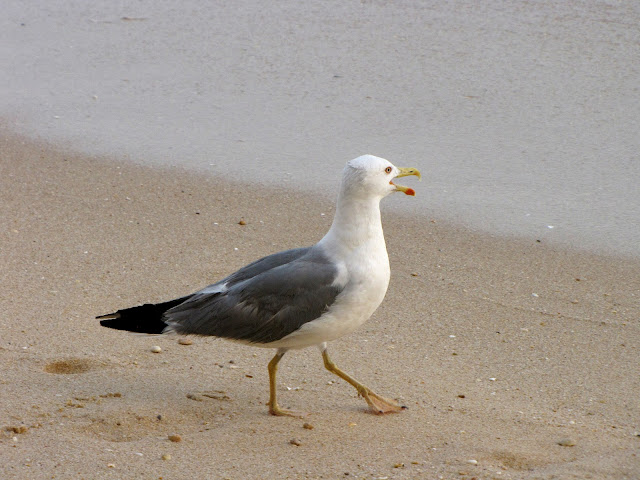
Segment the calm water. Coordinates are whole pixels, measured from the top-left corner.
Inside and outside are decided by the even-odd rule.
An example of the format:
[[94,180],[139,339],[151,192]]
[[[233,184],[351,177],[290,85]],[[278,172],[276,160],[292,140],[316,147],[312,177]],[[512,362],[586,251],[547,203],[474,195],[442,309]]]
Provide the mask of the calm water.
[[640,257],[640,4],[636,2],[481,2],[365,1],[269,2],[248,1],[228,2],[132,2],[32,1],[4,0],[0,27],[0,114],[11,120],[18,131],[70,144],[89,153],[105,153],[153,164],[177,164],[226,178],[334,193],[343,162],[364,152],[384,156],[398,165],[417,166],[425,175],[415,200],[392,198],[388,210],[413,209],[424,213],[423,218],[447,219],[492,232],[523,235],[591,250]]

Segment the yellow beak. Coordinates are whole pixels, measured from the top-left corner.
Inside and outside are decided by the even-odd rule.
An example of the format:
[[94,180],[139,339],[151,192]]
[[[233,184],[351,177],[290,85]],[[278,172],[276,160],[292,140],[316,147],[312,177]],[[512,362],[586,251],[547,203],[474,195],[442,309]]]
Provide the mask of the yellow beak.
[[[414,175],[418,177],[421,181],[421,175],[418,169],[411,167],[398,167],[399,172],[395,178]],[[411,188],[400,185],[396,185],[391,181],[390,183],[396,187],[396,191],[400,191],[408,195],[415,196],[415,191]]]

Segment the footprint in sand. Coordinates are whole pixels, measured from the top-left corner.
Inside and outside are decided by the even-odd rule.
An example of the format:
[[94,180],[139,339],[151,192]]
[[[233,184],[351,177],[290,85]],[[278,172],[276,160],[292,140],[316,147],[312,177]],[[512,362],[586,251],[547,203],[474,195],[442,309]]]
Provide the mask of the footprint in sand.
[[211,399],[225,401],[231,401],[231,398],[227,395],[225,391],[217,390],[210,391],[205,391],[197,393],[187,393],[186,396],[189,399],[196,401],[203,401],[206,399]]
[[60,360],[48,363],[44,368],[45,372],[55,374],[75,374],[84,373],[99,366],[98,362],[93,361],[86,359],[71,358],[71,359]]
[[168,426],[155,415],[148,412],[141,414],[135,413],[126,409],[107,412],[100,412],[87,418],[89,423],[78,427],[78,431],[112,442],[129,442],[139,440],[146,437],[153,436],[162,436],[166,434]]

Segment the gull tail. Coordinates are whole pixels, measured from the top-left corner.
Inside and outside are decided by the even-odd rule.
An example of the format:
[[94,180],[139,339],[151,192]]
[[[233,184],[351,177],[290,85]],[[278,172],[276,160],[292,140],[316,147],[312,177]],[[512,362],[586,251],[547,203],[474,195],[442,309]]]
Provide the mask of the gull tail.
[[182,303],[191,297],[190,295],[158,304],[146,304],[134,307],[124,309],[108,314],[96,317],[104,327],[138,333],[155,334],[162,334],[167,325],[163,320],[163,316],[166,311]]

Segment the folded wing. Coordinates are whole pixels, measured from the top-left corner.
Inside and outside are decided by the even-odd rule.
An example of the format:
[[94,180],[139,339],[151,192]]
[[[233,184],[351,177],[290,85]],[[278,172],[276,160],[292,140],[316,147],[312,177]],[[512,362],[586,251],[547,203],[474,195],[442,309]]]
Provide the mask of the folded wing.
[[336,284],[338,269],[317,246],[301,251],[288,251],[277,255],[288,255],[292,260],[282,264],[283,257],[270,260],[278,266],[265,265],[269,257],[258,261],[233,274],[217,284],[201,290],[182,303],[165,312],[163,320],[168,326],[167,331],[185,334],[210,335],[255,343],[269,343],[280,339],[298,329],[304,324],[320,317],[335,301],[345,285]]

